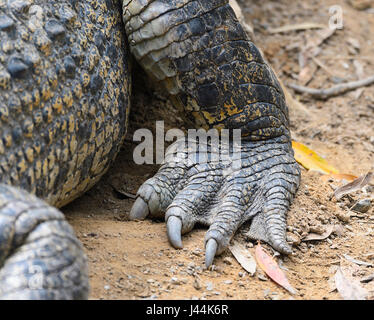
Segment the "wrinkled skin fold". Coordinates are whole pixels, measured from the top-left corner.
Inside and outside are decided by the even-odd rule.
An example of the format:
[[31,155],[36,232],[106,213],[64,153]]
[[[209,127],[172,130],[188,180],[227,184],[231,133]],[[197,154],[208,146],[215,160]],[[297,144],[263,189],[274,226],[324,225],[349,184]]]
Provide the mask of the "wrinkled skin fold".
[[86,299],[89,292],[87,264],[83,249],[61,212],[56,209],[78,197],[95,184],[114,161],[126,133],[131,93],[130,53],[135,58],[156,85],[163,87],[189,128],[241,129],[240,163],[217,157],[215,161],[201,162],[201,154],[192,155],[182,148],[178,157],[166,157],[158,173],[142,185],[130,214],[130,218],[164,217],[170,242],[176,249],[183,246],[181,235],[192,230],[197,223],[208,226],[205,240],[206,266],[211,266],[215,256],[223,251],[239,227],[251,220],[249,237],[267,242],[280,252],[288,254],[292,251],[285,239],[286,215],[299,184],[300,174],[291,146],[288,111],[283,92],[273,72],[241,27],[227,0],[94,0],[32,1],[0,0],[0,299]]

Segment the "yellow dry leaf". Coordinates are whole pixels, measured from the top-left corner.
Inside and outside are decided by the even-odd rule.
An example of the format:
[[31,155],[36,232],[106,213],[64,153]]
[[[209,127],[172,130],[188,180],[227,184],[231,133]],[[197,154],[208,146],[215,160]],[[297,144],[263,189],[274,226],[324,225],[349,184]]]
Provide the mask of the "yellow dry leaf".
[[340,172],[332,166],[324,159],[318,155],[318,154],[301,143],[292,141],[292,145],[295,155],[295,160],[299,163],[304,167],[309,170],[315,170],[325,174],[337,174]]
[[323,182],[326,182],[330,180],[331,179],[339,181],[344,180],[348,181],[349,182],[353,181],[358,178],[357,176],[349,174],[341,174],[337,173],[339,174],[326,174],[320,177]]

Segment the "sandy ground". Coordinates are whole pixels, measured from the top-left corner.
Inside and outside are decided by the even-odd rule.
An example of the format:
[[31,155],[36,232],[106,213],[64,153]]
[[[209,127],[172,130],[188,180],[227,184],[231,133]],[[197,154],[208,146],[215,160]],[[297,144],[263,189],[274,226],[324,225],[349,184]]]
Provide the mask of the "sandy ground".
[[[124,147],[115,164],[98,185],[81,198],[64,208],[64,212],[84,245],[89,261],[92,299],[341,299],[335,288],[333,278],[339,266],[347,265],[353,278],[359,280],[374,273],[373,267],[349,263],[341,257],[345,254],[365,262],[374,263],[374,212],[372,207],[365,213],[357,213],[350,210],[354,202],[363,197],[370,198],[373,194],[369,187],[368,194],[357,193],[338,201],[331,195],[338,182],[323,182],[318,173],[302,170],[302,182],[288,217],[288,238],[294,245],[294,255],[287,257],[277,257],[278,263],[285,271],[290,282],[298,291],[299,295],[291,295],[266,277],[260,269],[252,278],[239,264],[228,250],[216,259],[212,270],[204,269],[204,235],[206,230],[198,229],[183,237],[184,249],[174,250],[167,241],[165,224],[161,221],[129,222],[127,216],[134,200],[126,194],[134,194],[139,186],[157,170],[157,166],[136,166],[132,161],[131,133],[141,122],[154,123],[154,120],[173,119],[168,125],[180,125],[178,116],[171,116],[165,98],[149,90],[136,95],[133,110],[132,121],[133,125]],[[343,7],[344,27],[320,45],[321,51],[317,57],[322,67],[317,67],[312,60],[310,64],[313,76],[307,85],[315,88],[328,87],[338,82],[358,80],[357,66],[361,65],[365,76],[374,75],[374,10],[357,10],[347,0],[317,1],[308,0],[254,1],[241,0],[240,4],[246,20],[254,26],[256,40],[277,73],[285,84],[298,82],[297,78],[300,71],[299,54],[307,39],[316,37],[318,30],[312,29],[272,34],[269,30],[285,25],[308,22],[327,24],[329,17],[329,6],[337,4]],[[291,108],[292,134],[294,140],[304,143],[317,152],[342,172],[360,175],[374,169],[374,86],[365,88],[359,96],[358,90],[324,101],[298,96],[307,109]],[[310,232],[323,234],[330,226],[334,226],[334,231],[327,239],[319,241],[302,241]],[[240,231],[237,236],[253,256],[255,243],[249,241]],[[360,284],[369,291],[369,298],[374,296],[374,281]],[[155,114],[153,110],[157,108],[163,110]],[[268,251],[273,251],[264,244]]]

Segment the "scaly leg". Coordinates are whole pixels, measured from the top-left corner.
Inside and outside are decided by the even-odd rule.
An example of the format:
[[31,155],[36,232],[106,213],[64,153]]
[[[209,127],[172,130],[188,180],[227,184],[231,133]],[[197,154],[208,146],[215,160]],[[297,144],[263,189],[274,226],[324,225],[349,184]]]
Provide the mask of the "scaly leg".
[[238,228],[246,221],[253,220],[249,234],[252,238],[264,240],[282,253],[290,253],[291,249],[285,240],[286,214],[299,185],[300,173],[293,156],[289,127],[288,111],[283,92],[270,67],[266,64],[259,51],[244,32],[227,0],[132,0],[123,2],[123,18],[131,52],[148,74],[167,89],[176,108],[180,110],[187,123],[199,128],[228,129],[233,135],[234,129],[241,129],[241,140],[240,167],[233,162],[226,162],[221,158],[217,161],[202,163],[198,161],[201,155],[198,150],[194,157],[183,157],[172,160],[167,158],[156,175],[145,182],[138,192],[138,197],[130,214],[132,219],[142,219],[149,215],[159,217],[165,215],[169,240],[174,247],[182,248],[181,234],[190,231],[197,222],[210,226],[206,236],[206,265],[210,266],[215,255],[222,252]]

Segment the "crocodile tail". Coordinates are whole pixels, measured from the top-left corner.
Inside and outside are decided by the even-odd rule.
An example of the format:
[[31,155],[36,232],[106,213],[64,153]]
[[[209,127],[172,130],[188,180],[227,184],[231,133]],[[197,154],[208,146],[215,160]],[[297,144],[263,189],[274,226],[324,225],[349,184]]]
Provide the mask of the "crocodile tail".
[[0,183],[0,299],[43,299],[47,300],[58,299],[87,299],[89,290],[87,262],[81,243],[77,239],[71,227],[67,222],[61,212],[34,196],[22,190]]

